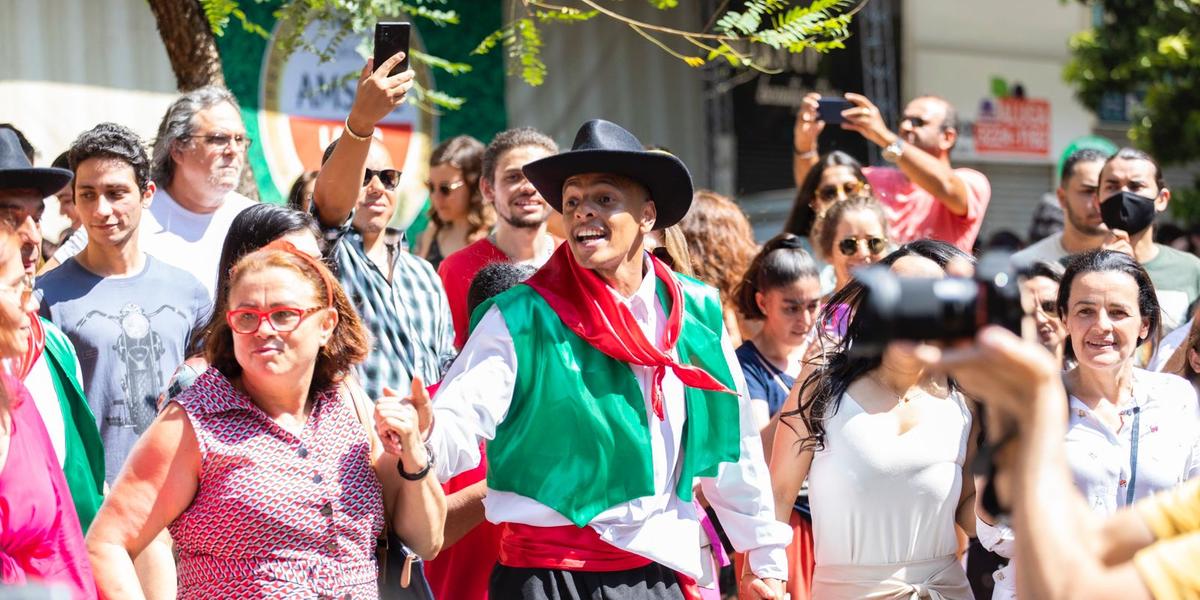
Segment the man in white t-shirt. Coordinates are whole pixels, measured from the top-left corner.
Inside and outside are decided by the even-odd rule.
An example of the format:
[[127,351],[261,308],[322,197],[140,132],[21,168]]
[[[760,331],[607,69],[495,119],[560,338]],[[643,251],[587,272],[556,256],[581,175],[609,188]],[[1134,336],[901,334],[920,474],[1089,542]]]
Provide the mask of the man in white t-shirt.
[[[255,202],[235,191],[247,160],[246,152],[251,144],[234,97],[227,89],[216,86],[206,86],[184,94],[172,104],[160,124],[153,149],[152,178],[158,188],[140,227],[140,242],[146,252],[165,262],[191,272],[204,285],[211,300],[214,294],[218,264],[225,238],[233,219]],[[78,253],[87,243],[86,231],[81,229],[63,244],[43,270],[49,270]]]
[[1108,235],[1108,230],[1102,222],[1097,197],[1097,191],[1100,171],[1109,154],[1096,149],[1085,148],[1072,153],[1063,163],[1060,181],[1056,194],[1065,216],[1063,230],[1046,237],[1012,256],[1012,262],[1019,267],[1026,267],[1038,261],[1056,262],[1069,255],[1099,248],[1103,245]]

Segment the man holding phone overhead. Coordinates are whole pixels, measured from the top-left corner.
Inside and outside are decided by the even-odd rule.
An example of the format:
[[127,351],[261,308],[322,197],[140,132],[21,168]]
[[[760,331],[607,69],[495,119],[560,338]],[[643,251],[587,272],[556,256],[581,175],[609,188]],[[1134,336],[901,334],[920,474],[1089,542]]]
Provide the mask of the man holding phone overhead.
[[387,227],[397,208],[397,189],[401,175],[385,145],[375,136],[375,126],[402,103],[412,85],[413,73],[410,69],[390,76],[405,57],[406,46],[377,66],[372,61],[363,69],[342,135],[327,148],[315,186],[312,209],[330,246],[327,251],[333,262],[339,279],[371,335],[371,352],[358,370],[363,387],[371,398],[382,397],[384,388],[408,390],[414,376],[431,383],[441,378],[443,365],[454,352],[452,320],[442,283],[429,263],[401,249],[397,236],[389,236]]
[[872,189],[887,211],[892,237],[898,244],[927,237],[948,242],[969,253],[978,234],[991,194],[990,182],[977,170],[951,167],[950,155],[958,136],[956,110],[944,98],[930,95],[919,96],[906,105],[897,133],[888,128],[879,110],[867,97],[853,93],[846,93],[844,109],[837,113],[832,112],[836,99],[823,98],[814,93],[805,96],[794,131],[793,175],[798,183],[818,161],[817,137],[835,113],[840,117],[842,127],[856,132],[883,149],[883,157],[897,167],[869,167],[863,170]]

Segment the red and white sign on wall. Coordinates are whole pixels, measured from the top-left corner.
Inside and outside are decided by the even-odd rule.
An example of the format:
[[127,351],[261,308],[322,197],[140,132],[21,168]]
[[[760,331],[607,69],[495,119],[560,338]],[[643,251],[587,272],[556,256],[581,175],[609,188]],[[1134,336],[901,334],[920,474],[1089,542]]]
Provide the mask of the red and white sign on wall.
[[976,154],[1013,154],[1047,156],[1049,152],[1051,131],[1051,109],[1049,100],[1006,97],[995,100],[990,112],[981,111],[974,125],[974,149]]

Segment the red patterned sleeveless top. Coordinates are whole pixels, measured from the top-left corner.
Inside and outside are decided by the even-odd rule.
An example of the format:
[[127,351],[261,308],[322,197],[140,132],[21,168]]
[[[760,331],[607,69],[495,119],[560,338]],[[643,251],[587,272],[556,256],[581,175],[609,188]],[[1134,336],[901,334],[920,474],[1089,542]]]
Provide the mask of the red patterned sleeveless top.
[[385,524],[381,486],[369,461],[369,442],[355,412],[334,386],[317,394],[311,415],[298,436],[279,426],[214,368],[210,368],[175,400],[186,412],[194,428],[202,458],[198,489],[192,504],[168,527],[178,551],[178,598],[330,598],[377,599],[376,539]]

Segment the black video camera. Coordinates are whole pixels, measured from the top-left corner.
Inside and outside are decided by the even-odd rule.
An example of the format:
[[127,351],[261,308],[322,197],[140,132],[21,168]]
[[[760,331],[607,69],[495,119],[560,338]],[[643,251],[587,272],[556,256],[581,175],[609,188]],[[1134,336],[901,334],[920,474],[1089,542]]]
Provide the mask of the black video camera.
[[888,343],[895,340],[929,341],[950,341],[971,338],[983,325],[994,324],[1002,326],[1020,335],[1022,318],[1026,315],[1021,302],[1018,274],[1011,264],[1011,253],[989,252],[979,261],[974,278],[949,277],[940,279],[898,276],[882,265],[859,270],[854,277],[863,285],[863,294],[854,315],[857,333],[849,352],[857,356],[878,356]]

